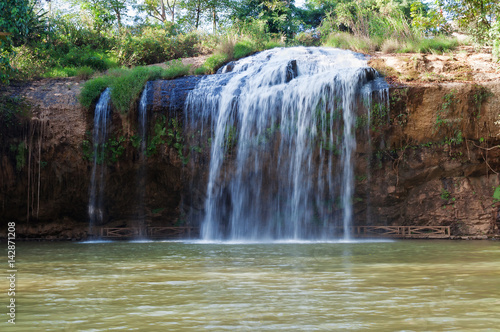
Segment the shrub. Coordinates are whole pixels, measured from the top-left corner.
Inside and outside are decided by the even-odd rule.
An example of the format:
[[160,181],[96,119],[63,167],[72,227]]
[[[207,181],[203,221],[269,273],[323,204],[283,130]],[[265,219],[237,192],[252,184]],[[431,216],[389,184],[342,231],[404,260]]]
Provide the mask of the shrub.
[[143,65],[159,63],[182,57],[197,56],[200,52],[198,46],[201,36],[195,33],[181,34],[173,36],[169,36],[169,32],[163,29],[147,27],[139,36],[134,36],[129,33],[123,34],[117,44],[115,51],[119,63],[126,66]]
[[34,51],[35,50],[25,45],[15,48],[10,62],[12,67],[17,70],[17,71],[14,77],[18,79],[31,79],[41,77],[46,70],[51,67],[48,57],[44,57],[42,52],[39,53]]
[[76,76],[80,79],[83,80],[87,80],[91,78],[95,71],[93,68],[86,66],[78,68],[77,68],[76,72]]
[[301,33],[297,34],[292,42],[292,44],[306,46],[319,46],[320,42],[320,38],[316,35],[311,33],[299,32]]
[[384,40],[381,46],[381,51],[384,53],[393,53],[399,50],[401,46],[398,40],[396,39],[391,39],[393,38]]

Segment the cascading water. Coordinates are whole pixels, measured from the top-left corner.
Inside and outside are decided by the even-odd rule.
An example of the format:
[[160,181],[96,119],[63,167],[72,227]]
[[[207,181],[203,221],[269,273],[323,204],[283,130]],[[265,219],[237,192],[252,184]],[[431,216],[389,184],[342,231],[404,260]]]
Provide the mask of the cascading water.
[[138,207],[138,214],[137,219],[139,222],[139,228],[141,232],[141,237],[145,227],[145,206],[144,206],[146,191],[146,167],[145,162],[146,150],[147,128],[147,97],[149,90],[149,85],[147,82],[141,96],[138,108],[138,114],[139,134],[141,138],[140,151],[140,164],[137,173]]
[[101,95],[95,108],[94,121],[93,144],[94,149],[93,152],[94,160],[91,177],[90,191],[88,209],[90,223],[89,224],[89,234],[93,234],[93,229],[95,225],[102,224],[104,216],[104,207],[103,203],[105,184],[105,172],[106,168],[104,164],[105,154],[105,146],[107,135],[108,120],[110,112],[110,107],[109,103],[110,97],[110,90],[108,87]]
[[269,50],[227,65],[218,74],[205,77],[190,94],[186,104],[186,118],[188,126],[200,128],[201,137],[210,135],[210,162],[201,235],[204,240],[269,240],[330,239],[341,236],[349,240],[353,208],[354,175],[353,154],[356,147],[355,128],[356,116],[362,87],[374,73],[362,55],[337,49],[296,47]]

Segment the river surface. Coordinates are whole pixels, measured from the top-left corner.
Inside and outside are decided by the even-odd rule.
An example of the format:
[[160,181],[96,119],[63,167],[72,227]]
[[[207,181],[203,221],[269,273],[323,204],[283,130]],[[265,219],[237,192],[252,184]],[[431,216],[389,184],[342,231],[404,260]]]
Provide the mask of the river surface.
[[17,314],[15,327],[3,323],[1,331],[300,331],[500,331],[500,242],[432,241],[394,241],[387,242],[331,243],[213,244],[190,242],[37,243],[17,243],[17,267],[16,294]]

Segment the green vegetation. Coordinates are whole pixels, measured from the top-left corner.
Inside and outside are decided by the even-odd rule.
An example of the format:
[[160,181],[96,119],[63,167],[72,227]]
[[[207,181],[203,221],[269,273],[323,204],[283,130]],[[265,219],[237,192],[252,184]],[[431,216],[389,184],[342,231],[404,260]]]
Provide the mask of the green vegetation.
[[157,66],[145,67],[140,66],[129,69],[123,68],[110,70],[107,75],[97,77],[86,82],[83,87],[80,96],[80,102],[83,106],[88,108],[96,101],[99,96],[107,87],[111,87],[111,99],[116,108],[121,112],[125,113],[129,110],[131,105],[137,100],[147,81],[161,78],[164,79],[171,79],[188,74],[190,67],[184,65],[179,61],[172,61],[166,69]]
[[[183,0],[114,0],[110,1],[84,0],[57,0],[71,6],[56,6],[68,9],[49,12],[47,2],[32,0],[11,0],[0,3],[0,11],[5,14],[0,19],[0,81],[5,84],[11,79],[28,80],[43,77],[76,77],[87,80],[113,69],[162,63],[184,57],[212,54],[196,74],[212,74],[224,64],[256,52],[278,46],[321,45],[345,48],[360,52],[446,52],[456,47],[459,43],[449,35],[453,31],[450,16],[458,24],[458,32],[468,33],[476,44],[493,46],[493,57],[498,60],[500,53],[500,6],[489,0],[443,0],[434,4],[417,0],[307,0],[302,8],[297,7],[294,0],[199,0],[195,1]],[[125,76],[143,81],[144,77],[164,77],[158,73],[144,74],[144,69]],[[124,102],[122,110],[130,103]],[[137,89],[131,90],[133,96]]]
[[498,202],[500,202],[500,186],[497,186],[494,191],[493,195],[493,199],[495,203]]
[[146,156],[152,156],[156,154],[160,146],[165,144],[173,147],[178,151],[178,156],[185,166],[189,161],[190,153],[185,157],[184,152],[185,146],[182,126],[178,119],[174,118],[169,119],[164,115],[160,115],[156,120],[153,129],[154,133],[146,147]]
[[26,165],[26,156],[27,152],[26,143],[23,141],[16,145],[17,144],[11,144],[10,147],[10,151],[14,153],[15,154],[16,164],[16,170],[21,172],[22,168]]

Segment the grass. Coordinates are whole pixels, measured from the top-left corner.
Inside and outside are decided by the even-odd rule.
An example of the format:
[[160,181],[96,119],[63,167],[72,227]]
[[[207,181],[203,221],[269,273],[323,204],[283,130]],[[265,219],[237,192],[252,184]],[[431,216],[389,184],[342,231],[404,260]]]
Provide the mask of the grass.
[[397,52],[404,53],[440,53],[440,54],[454,50],[460,44],[456,38],[451,38],[444,36],[436,36],[432,38],[425,38],[414,41],[407,41]]
[[195,74],[197,75],[204,74],[213,74],[221,67],[226,63],[228,62],[230,58],[227,54],[223,53],[215,53],[207,59],[203,65],[195,70]]
[[137,100],[147,81],[158,79],[171,79],[189,74],[190,66],[185,66],[179,61],[172,61],[166,69],[157,66],[145,67],[141,66],[130,69],[123,68],[110,70],[107,75],[97,77],[86,82],[83,87],[79,98],[81,105],[88,108],[97,100],[100,95],[107,87],[111,87],[111,99],[114,106],[122,113],[126,113]]
[[256,52],[277,47],[285,46],[282,43],[271,40],[264,43],[260,44],[249,39],[245,39],[235,42],[229,39],[221,43],[214,54],[207,59],[203,65],[195,70],[195,75],[213,74],[220,68],[228,62],[242,58],[252,54]]
[[371,38],[360,36],[356,36],[346,32],[334,32],[329,35],[322,45],[326,46],[352,50],[356,52],[367,53],[377,51],[381,51],[385,53],[445,53],[451,51],[460,45],[457,39],[445,36],[437,36],[430,38],[424,38],[414,37],[405,39],[387,38]]
[[358,37],[346,32],[336,32],[329,35],[325,41],[323,45],[326,46],[344,49],[348,49],[352,50],[356,52],[366,53],[371,52],[377,50],[377,44],[371,39],[367,37]]
[[47,78],[58,78],[73,77],[75,76],[83,80],[87,80],[97,71],[89,66],[84,66],[82,67],[55,67],[50,69],[43,74],[42,77]]

